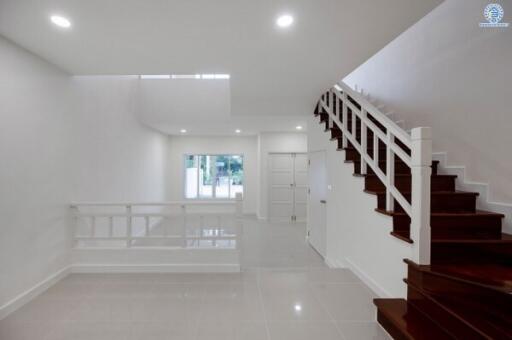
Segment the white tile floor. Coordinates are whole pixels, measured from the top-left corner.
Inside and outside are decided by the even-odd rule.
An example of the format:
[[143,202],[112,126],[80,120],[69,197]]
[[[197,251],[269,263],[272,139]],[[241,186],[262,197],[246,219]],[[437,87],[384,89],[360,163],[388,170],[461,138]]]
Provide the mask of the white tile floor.
[[301,224],[271,224],[248,219],[245,226],[243,264],[244,272],[234,274],[72,274],[33,301],[0,322],[0,340],[100,340],[134,339],[253,340],[328,340],[332,339],[351,340],[377,340],[389,338],[375,321],[375,309],[372,303],[373,293],[349,271],[342,269],[334,270],[326,268],[321,259],[305,242],[305,227]]

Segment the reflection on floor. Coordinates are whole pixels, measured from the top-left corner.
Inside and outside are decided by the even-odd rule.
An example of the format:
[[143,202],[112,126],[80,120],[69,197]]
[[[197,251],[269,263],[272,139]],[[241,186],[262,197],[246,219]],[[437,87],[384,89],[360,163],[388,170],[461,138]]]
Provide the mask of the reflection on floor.
[[301,224],[269,223],[247,219],[244,233],[243,272],[234,274],[72,274],[22,308],[0,322],[0,340],[34,339],[43,340],[106,339],[158,339],[287,340],[315,339],[320,340],[340,339],[347,340],[389,339],[375,320],[375,310],[372,303],[373,293],[348,270],[326,268],[321,258],[305,243],[305,226]]

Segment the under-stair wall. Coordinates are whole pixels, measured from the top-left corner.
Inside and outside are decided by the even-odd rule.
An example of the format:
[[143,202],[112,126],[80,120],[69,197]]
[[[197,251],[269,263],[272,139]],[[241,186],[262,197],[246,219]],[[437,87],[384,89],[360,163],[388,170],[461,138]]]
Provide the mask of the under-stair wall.
[[407,290],[402,278],[407,276],[406,268],[401,260],[412,257],[412,245],[390,236],[393,222],[391,217],[375,212],[376,202],[376,196],[364,192],[364,178],[353,176],[355,166],[351,163],[345,163],[344,151],[337,151],[337,143],[329,140],[330,133],[324,132],[325,124],[319,124],[318,118],[312,117],[308,123],[308,152],[326,150],[326,164],[328,189],[327,196],[327,250],[326,263],[332,267],[348,267],[373,290],[379,297],[406,297]]

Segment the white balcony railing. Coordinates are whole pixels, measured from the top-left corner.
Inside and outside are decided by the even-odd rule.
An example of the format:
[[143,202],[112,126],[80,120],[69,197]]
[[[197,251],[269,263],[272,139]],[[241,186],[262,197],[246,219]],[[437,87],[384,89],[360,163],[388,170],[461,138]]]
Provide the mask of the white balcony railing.
[[240,249],[243,230],[242,211],[243,197],[238,193],[234,201],[188,201],[147,203],[125,202],[76,202],[71,205],[73,212],[73,237],[75,249],[115,248],[124,249],[128,248],[205,249]]
[[[420,127],[412,129],[410,134],[397,125],[359,93],[355,92],[347,84],[341,83],[336,85],[323,95],[318,104],[319,112],[323,110],[328,113],[329,126],[336,125],[343,133],[342,145],[345,149],[349,143],[359,152],[361,159],[361,173],[366,175],[368,165],[384,185],[386,189],[386,211],[394,211],[395,200],[411,218],[410,237],[413,241],[413,260],[420,264],[430,264],[430,192],[432,151],[431,130],[427,127]],[[410,199],[406,198],[395,186],[395,157],[399,157],[411,170],[411,186]],[[379,166],[379,148],[381,144],[385,144],[385,152],[386,168],[384,172]],[[370,131],[373,137],[369,146],[368,135]],[[360,132],[357,131],[360,126]]]

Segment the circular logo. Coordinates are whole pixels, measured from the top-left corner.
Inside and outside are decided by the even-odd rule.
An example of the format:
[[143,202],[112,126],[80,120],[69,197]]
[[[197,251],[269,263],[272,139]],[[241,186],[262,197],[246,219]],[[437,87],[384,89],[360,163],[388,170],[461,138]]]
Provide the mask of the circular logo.
[[490,4],[485,7],[484,12],[484,17],[486,18],[488,22],[492,24],[496,24],[500,22],[503,18],[504,14],[504,10],[502,6],[499,4]]

